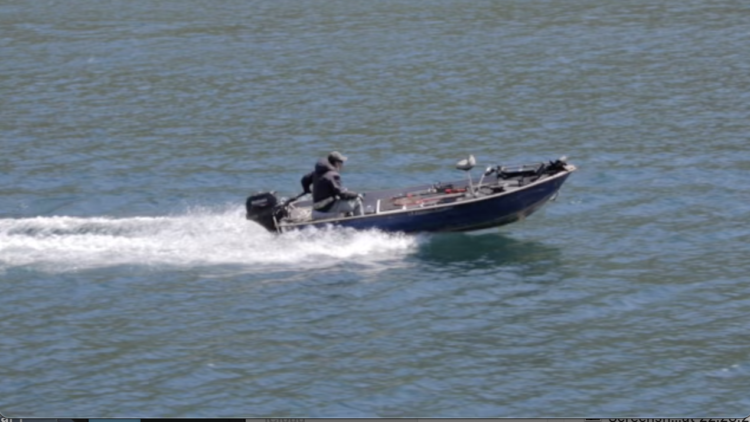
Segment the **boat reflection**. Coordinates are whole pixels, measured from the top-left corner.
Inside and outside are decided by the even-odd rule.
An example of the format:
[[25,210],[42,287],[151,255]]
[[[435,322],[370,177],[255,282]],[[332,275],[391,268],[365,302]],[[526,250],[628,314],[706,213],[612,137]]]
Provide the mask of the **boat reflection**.
[[454,233],[431,235],[425,239],[416,252],[412,257],[426,270],[456,272],[465,275],[469,272],[485,273],[504,269],[522,272],[526,276],[543,276],[552,270],[559,271],[563,266],[561,258],[561,250],[557,247],[549,245],[539,241],[516,239],[502,233],[493,233],[473,235]]

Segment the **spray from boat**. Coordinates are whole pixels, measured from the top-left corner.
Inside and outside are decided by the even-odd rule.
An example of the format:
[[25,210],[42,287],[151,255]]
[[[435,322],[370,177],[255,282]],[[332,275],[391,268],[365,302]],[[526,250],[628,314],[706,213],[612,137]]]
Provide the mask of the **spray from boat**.
[[0,219],[0,269],[29,266],[55,272],[97,268],[121,265],[193,267],[198,266],[235,265],[246,267],[249,271],[265,268],[301,268],[332,265],[354,260],[359,263],[376,262],[405,256],[418,247],[419,239],[405,235],[384,233],[376,230],[362,231],[328,228],[305,230],[278,236],[243,218],[243,211],[235,206],[222,209],[191,209],[179,215],[120,218],[104,216],[89,217],[51,216],[11,219]]

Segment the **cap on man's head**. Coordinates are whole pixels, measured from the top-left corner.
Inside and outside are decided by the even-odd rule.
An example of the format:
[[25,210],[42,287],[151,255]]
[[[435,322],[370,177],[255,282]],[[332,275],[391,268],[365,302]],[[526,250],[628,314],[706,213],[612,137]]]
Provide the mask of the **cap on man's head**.
[[333,163],[336,162],[344,162],[348,159],[347,158],[337,151],[334,151],[329,154],[328,158],[329,162]]

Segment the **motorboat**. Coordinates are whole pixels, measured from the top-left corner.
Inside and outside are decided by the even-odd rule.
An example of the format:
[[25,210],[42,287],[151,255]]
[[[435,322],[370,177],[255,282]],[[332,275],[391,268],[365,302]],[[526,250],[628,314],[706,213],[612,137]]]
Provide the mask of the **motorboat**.
[[443,182],[391,189],[369,191],[362,194],[364,215],[341,215],[319,219],[313,219],[312,201],[302,199],[304,194],[288,199],[279,197],[275,191],[257,192],[246,199],[246,218],[259,224],[270,231],[280,233],[312,227],[336,226],[361,230],[378,229],[387,232],[417,233],[422,232],[460,232],[481,230],[505,225],[524,219],[539,209],[547,202],[556,198],[563,183],[577,167],[567,162],[566,157],[544,162],[506,166],[502,165],[488,166],[475,183],[470,171],[476,166],[476,159],[471,155],[455,164],[457,169],[465,172],[466,178],[451,182]]

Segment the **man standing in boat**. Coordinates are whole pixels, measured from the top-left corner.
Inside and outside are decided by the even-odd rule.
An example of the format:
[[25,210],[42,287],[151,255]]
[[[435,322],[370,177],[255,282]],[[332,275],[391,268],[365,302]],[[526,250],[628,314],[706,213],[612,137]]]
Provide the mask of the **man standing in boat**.
[[310,193],[312,185],[313,206],[312,219],[337,218],[340,214],[363,215],[362,198],[356,193],[347,191],[342,185],[340,173],[347,158],[335,150],[317,162],[313,171],[302,177],[301,182],[304,193]]

